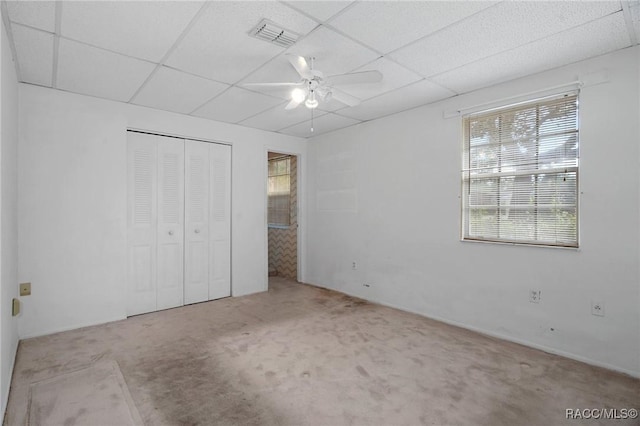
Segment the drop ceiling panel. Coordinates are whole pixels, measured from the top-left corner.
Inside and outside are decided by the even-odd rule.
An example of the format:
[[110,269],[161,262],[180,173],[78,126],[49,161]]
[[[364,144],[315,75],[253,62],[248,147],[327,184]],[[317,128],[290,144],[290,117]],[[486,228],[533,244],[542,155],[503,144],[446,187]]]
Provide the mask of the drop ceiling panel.
[[202,2],[148,1],[100,1],[96,2],[68,1],[63,4],[61,24],[61,34],[72,39],[120,53],[156,62],[160,61],[202,6]]
[[274,2],[251,2],[249,7],[244,2],[212,2],[207,9],[177,48],[168,58],[167,65],[226,83],[235,83],[279,53],[285,50],[281,47],[249,36],[248,32],[264,18],[268,19],[291,31],[305,35],[317,25],[315,21],[282,4]]
[[340,110],[339,114],[361,120],[370,120],[422,105],[430,103],[450,97],[456,94],[448,90],[426,80],[420,81],[377,97],[365,101],[359,105],[348,109]]
[[[292,1],[204,1],[5,2],[16,53],[16,63],[21,81],[109,99],[142,104],[153,107],[269,130],[302,134],[311,112],[303,106],[289,112],[283,109],[291,94],[291,87],[273,89],[243,86],[238,82],[300,82],[300,78],[283,54],[288,53],[316,58],[314,67],[326,76],[378,68],[384,75],[383,83],[338,87],[364,102],[351,108],[335,100],[321,101],[315,112],[316,120],[335,126],[354,120],[371,120],[472,90],[627,47],[635,30],[640,38],[640,1],[597,1],[406,1],[402,2],[344,1],[315,1],[304,2]],[[265,18],[303,36],[289,50],[252,37],[247,33]],[[58,57],[54,53],[56,17],[61,18]],[[620,5],[628,3],[631,18],[624,29]],[[156,62],[167,58],[165,67],[156,70]]]
[[17,59],[20,71],[19,80],[24,82],[47,86],[51,86],[52,82],[54,35],[15,24],[12,27]]
[[308,137],[315,136],[335,130],[347,127],[358,123],[361,121],[330,113],[313,120],[313,133],[311,130],[311,120],[280,130],[280,133],[301,137]]
[[317,109],[322,111],[329,112],[333,112],[346,108],[348,108],[348,106],[332,98],[327,101],[320,100]]
[[428,77],[543,38],[615,12],[621,8],[619,2],[575,2],[571,1],[531,2],[520,1],[514,2],[507,1],[487,9],[460,23],[449,27],[418,42],[394,52],[390,55],[401,64],[418,72],[423,76]]
[[66,39],[60,39],[58,65],[57,87],[64,90],[109,99],[121,101],[128,101],[149,75],[156,66],[147,62],[110,52]]
[[151,78],[133,100],[133,103],[164,110],[188,114],[230,86],[162,66]]
[[412,83],[422,79],[422,77],[411,71],[385,58],[381,58],[354,71],[356,72],[374,70],[380,71],[383,75],[383,79],[380,83],[360,84],[339,87],[340,89],[357,98],[364,100],[387,92]]
[[315,57],[315,69],[322,71],[326,77],[327,76],[349,72],[366,64],[378,58],[380,56],[373,51],[336,32],[325,27],[320,27],[305,38],[290,48],[288,52],[303,56],[307,58],[312,56]]
[[[629,46],[630,42],[626,29],[623,14],[620,12],[564,32],[544,39],[515,50],[508,51],[440,75],[433,78],[436,82],[460,92],[464,92],[550,69],[585,59]],[[565,48],[570,45],[570,49]]]
[[496,2],[475,1],[471,2],[467,1],[454,2],[450,1],[368,1],[358,3],[341,14],[331,21],[329,24],[380,52],[387,53],[456,22],[490,6]]
[[285,2],[285,3],[295,8],[304,12],[321,22],[324,22],[342,10],[353,2],[349,1],[301,1],[291,2]]
[[[310,119],[311,115],[311,110],[303,106],[288,111],[284,109],[286,103],[282,104],[242,121],[238,124],[265,130],[276,131]],[[317,118],[327,113],[316,110],[313,116]]]
[[[240,84],[249,83],[294,82],[300,82],[301,78],[284,55],[280,55],[243,80]],[[289,99],[292,87],[273,87],[247,86],[247,90],[257,91],[272,96],[276,96],[282,99]]]
[[6,1],[8,16],[11,21],[37,28],[53,33],[55,30],[55,10],[56,2],[52,1]]
[[192,114],[197,116],[225,122],[236,123],[277,105],[283,105],[282,99],[267,96],[247,90],[232,86],[229,90],[212,100]]

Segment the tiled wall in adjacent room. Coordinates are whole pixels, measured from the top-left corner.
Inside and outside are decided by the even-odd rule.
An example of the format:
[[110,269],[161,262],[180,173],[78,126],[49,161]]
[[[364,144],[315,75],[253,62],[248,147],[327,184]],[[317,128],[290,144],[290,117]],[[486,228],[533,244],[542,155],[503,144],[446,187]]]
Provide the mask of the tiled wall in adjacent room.
[[269,257],[269,270],[276,269],[277,275],[289,278],[295,280],[297,279],[297,183],[297,156],[292,156],[290,162],[290,201],[291,205],[290,212],[291,216],[290,221],[290,225],[287,229],[275,228],[269,228],[268,233]]

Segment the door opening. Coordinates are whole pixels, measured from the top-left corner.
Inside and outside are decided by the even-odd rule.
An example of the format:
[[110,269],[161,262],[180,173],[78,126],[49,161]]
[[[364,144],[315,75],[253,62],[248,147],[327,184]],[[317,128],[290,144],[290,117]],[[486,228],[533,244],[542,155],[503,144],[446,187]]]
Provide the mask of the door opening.
[[298,271],[298,159],[296,155],[274,152],[268,152],[267,216],[268,230],[268,267],[269,279],[276,277],[297,281]]

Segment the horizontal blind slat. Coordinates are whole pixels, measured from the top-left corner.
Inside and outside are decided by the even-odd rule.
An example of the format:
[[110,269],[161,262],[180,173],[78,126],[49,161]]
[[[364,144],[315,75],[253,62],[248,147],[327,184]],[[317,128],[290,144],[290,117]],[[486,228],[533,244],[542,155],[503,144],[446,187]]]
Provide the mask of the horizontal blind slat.
[[568,95],[561,98],[549,99],[473,115],[464,119],[465,135],[462,176],[463,188],[463,237],[470,239],[550,245],[577,246],[577,185],[579,161],[578,110],[577,95]]

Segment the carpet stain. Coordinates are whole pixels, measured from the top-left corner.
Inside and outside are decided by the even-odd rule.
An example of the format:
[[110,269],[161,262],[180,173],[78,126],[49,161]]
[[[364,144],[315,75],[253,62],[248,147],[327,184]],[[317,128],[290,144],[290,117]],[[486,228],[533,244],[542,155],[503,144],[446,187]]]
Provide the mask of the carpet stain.
[[369,378],[370,376],[366,369],[363,367],[359,365],[356,368],[356,369],[360,375],[361,375],[364,377]]
[[[26,425],[30,385],[98,362],[115,361],[119,366],[144,425],[420,425],[574,425],[564,417],[567,407],[640,407],[640,380],[458,328],[331,291],[272,277],[269,292],[215,301],[133,317],[123,321],[20,341],[5,423],[9,425]],[[55,406],[43,405],[37,415],[45,420]],[[59,423],[77,424],[75,412],[69,412]],[[106,403],[114,397],[105,394]]]

